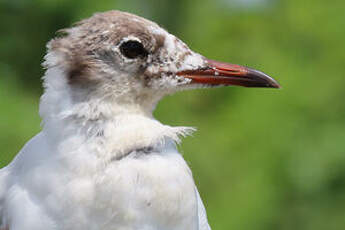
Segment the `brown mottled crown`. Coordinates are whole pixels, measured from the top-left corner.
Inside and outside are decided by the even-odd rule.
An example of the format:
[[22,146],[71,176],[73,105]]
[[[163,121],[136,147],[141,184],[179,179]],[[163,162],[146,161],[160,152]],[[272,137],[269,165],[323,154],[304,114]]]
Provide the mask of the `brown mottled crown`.
[[100,59],[109,59],[109,51],[114,45],[118,45],[124,37],[131,36],[139,38],[147,51],[154,52],[164,44],[164,36],[157,34],[152,34],[147,28],[156,28],[160,26],[148,20],[132,14],[118,11],[109,11],[102,13],[98,13],[89,18],[76,23],[73,27],[61,30],[64,36],[58,37],[50,41],[48,45],[49,52],[53,52],[64,55],[63,61],[59,63],[66,71],[69,82],[73,83],[78,82],[85,82],[85,80],[92,80],[93,71],[99,69]]

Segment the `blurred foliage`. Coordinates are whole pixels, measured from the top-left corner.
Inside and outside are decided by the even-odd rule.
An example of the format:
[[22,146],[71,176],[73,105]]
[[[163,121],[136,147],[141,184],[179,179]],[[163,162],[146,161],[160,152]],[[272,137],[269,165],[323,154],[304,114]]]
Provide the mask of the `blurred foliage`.
[[54,36],[54,32],[96,12],[114,9],[129,11],[154,20],[185,41],[193,49],[210,58],[246,65],[263,70],[278,79],[283,87],[281,90],[232,88],[224,88],[181,92],[162,101],[154,114],[164,123],[175,125],[190,125],[200,128],[193,138],[187,138],[180,148],[191,167],[208,211],[210,224],[215,229],[229,229],[244,230],[251,229],[340,230],[345,229],[345,52],[345,1],[335,0],[331,2],[320,0],[176,0],[172,1],[164,0],[114,0],[102,1],[80,0],[0,0],[0,147],[0,167],[7,165],[27,140],[39,131],[38,100],[41,92],[40,81],[43,71],[40,65],[45,52],[45,43]]

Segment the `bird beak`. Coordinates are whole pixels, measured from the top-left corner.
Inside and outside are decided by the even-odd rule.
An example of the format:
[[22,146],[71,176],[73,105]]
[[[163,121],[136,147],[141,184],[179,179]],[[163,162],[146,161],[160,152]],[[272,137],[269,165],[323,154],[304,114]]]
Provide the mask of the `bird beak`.
[[177,75],[187,78],[192,80],[192,83],[196,83],[210,85],[232,85],[248,87],[257,87],[276,88],[280,88],[279,83],[269,76],[262,72],[257,70],[252,69],[238,65],[220,62],[212,60],[207,60],[207,67],[193,70],[187,70],[178,72]]

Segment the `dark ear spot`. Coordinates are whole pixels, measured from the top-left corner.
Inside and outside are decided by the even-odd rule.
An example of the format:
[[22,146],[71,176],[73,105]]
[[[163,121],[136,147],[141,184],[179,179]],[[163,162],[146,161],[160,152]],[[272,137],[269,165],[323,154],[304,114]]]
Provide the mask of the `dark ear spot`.
[[71,57],[68,60],[66,71],[66,74],[68,82],[72,85],[81,84],[88,84],[96,81],[97,79],[96,75],[97,74],[93,73],[93,69],[97,69],[95,61],[93,60],[91,56],[85,55],[76,54]]
[[69,66],[67,70],[67,74],[68,82],[71,84],[75,84],[84,82],[89,80],[87,76],[88,76],[90,71],[89,72],[90,67],[87,64],[87,63],[82,60],[81,60],[76,57],[74,57],[68,64]]
[[[83,52],[81,48],[77,46],[73,48],[70,43],[63,38],[58,38],[51,41],[48,46],[49,52],[54,52],[58,55],[63,55],[62,61],[56,64],[62,67],[66,74],[67,79],[69,83],[73,85],[78,84],[90,82],[92,78],[91,70],[94,63],[92,58],[92,54]],[[45,67],[49,69],[49,66]]]

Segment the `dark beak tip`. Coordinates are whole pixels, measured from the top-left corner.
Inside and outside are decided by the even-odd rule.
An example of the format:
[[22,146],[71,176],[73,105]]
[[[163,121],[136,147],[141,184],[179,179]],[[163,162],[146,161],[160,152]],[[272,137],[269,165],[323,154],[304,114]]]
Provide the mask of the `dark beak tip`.
[[266,87],[269,88],[281,89],[281,85],[276,81],[273,79],[271,79],[266,83]]
[[270,81],[271,88],[281,89],[282,88],[280,84],[275,80],[272,78],[271,79],[271,83]]
[[253,79],[257,79],[260,86],[260,81],[263,83],[261,87],[272,88],[280,89],[281,87],[279,83],[271,77],[268,75],[260,71],[254,69],[248,68],[247,69],[248,73]]
[[272,88],[281,89],[282,88],[280,84],[276,82],[274,83],[276,84],[272,85]]

